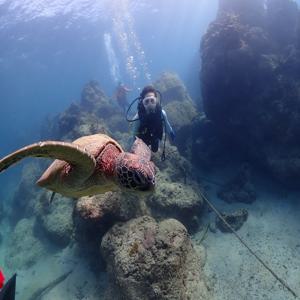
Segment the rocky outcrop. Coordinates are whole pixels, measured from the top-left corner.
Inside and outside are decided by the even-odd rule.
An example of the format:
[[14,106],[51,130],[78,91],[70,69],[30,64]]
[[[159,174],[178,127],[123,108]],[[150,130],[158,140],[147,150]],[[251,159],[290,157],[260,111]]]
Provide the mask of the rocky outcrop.
[[[248,211],[245,209],[240,209],[232,213],[221,213],[221,215],[230,226],[236,231],[240,229],[247,220],[248,218]],[[216,226],[220,231],[221,231],[225,233],[232,232],[224,223],[219,217],[216,217],[216,222],[215,220]]]
[[65,247],[71,242],[73,235],[73,228],[74,228],[72,216],[74,204],[74,200],[56,194],[52,203],[49,203],[51,193],[43,193],[39,199],[38,204],[40,205],[36,205],[37,224],[45,237],[47,237],[50,242],[59,247]]
[[167,112],[169,120],[175,130],[176,134],[180,136],[182,134],[181,132],[184,128],[189,127],[192,125],[193,120],[197,117],[198,113],[196,107],[188,93],[183,83],[175,73],[164,72],[160,77],[154,84],[155,88],[159,90],[162,96],[162,101],[163,109]]
[[225,0],[220,2],[217,18],[210,26],[202,41],[201,48],[202,63],[201,74],[201,83],[205,113],[217,129],[220,135],[224,136],[234,152],[238,155],[251,160],[255,165],[259,164],[271,173],[275,178],[288,185],[297,186],[300,178],[300,169],[295,166],[300,159],[299,129],[300,125],[299,110],[300,96],[299,92],[300,81],[299,40],[300,16],[296,2],[288,0],[252,1]]
[[173,218],[177,219],[185,225],[189,230],[189,231],[193,231],[197,229],[199,224],[200,218],[202,211],[203,202],[202,198],[199,193],[197,185],[188,185],[183,183],[177,182],[170,182],[164,178],[162,174],[158,174],[157,179],[160,182],[157,186],[154,193],[147,197],[146,203],[151,209],[151,215],[161,219],[166,218]]
[[110,299],[178,299],[182,300],[187,299],[210,299],[203,275],[202,275],[200,259],[193,247],[187,231],[183,225],[174,219],[170,219],[157,223],[152,217],[141,217],[127,222],[115,225],[104,237],[101,244],[101,252],[107,264],[107,269],[110,279],[110,284],[109,295]]
[[119,132],[125,132],[127,128],[127,125],[123,115],[118,109],[104,93],[97,81],[91,81],[85,85],[82,92],[80,101],[72,103],[68,108],[53,119],[46,122],[42,134],[43,138],[47,138],[71,141],[81,136],[93,134],[101,132],[101,133],[105,133],[113,137]]
[[87,197],[83,197],[78,200],[76,204],[73,216],[76,232],[76,240],[86,243],[90,241],[95,241],[100,242],[102,237],[108,230],[111,227],[118,221],[126,221],[134,217],[138,214],[138,210],[139,200],[131,197],[126,197],[118,192],[106,192],[108,193]]
[[15,227],[9,239],[6,252],[5,259],[5,264],[12,270],[16,270],[29,267],[36,263],[42,256],[46,254],[45,248],[42,242],[35,236],[34,232],[35,220],[33,219],[28,219],[24,218],[19,221]]

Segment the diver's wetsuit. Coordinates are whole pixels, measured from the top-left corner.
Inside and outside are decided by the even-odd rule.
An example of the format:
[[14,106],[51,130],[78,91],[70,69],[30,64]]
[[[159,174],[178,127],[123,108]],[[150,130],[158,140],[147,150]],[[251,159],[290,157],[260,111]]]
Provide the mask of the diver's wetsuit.
[[138,119],[134,124],[133,133],[134,137],[136,136],[140,138],[149,146],[151,146],[151,150],[154,152],[158,152],[159,142],[162,139],[164,127],[166,128],[166,132],[172,140],[173,130],[168,120],[166,112],[162,108],[154,113],[145,114],[141,115],[137,114],[133,119]]

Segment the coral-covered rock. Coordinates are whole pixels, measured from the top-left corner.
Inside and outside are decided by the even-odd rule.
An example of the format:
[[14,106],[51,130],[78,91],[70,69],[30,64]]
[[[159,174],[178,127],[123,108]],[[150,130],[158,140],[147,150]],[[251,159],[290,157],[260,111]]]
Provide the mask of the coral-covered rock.
[[297,37],[297,31],[296,31],[299,20],[299,13],[296,1],[284,0],[269,0],[267,5],[267,27],[268,31],[277,47],[283,48],[290,44],[294,44]]
[[159,169],[162,172],[172,181],[180,181],[186,183],[188,178],[191,174],[192,168],[191,164],[188,159],[180,154],[176,146],[168,145],[165,152],[166,159],[162,161],[160,154],[153,154],[152,159],[154,163]]
[[198,192],[196,185],[190,185],[179,182],[170,182],[165,178],[163,174],[158,174],[157,179],[159,183],[156,188],[154,193],[147,197],[147,203],[151,209],[151,214],[156,217],[165,218],[173,218],[177,219],[185,225],[189,230],[193,230],[197,229],[198,225],[198,219],[201,215],[203,202],[202,198]]
[[105,95],[98,82],[93,80],[92,80],[85,85],[82,91],[81,98],[81,103],[84,109],[89,111],[93,111],[98,108],[98,107],[102,105],[100,104],[108,106],[109,104],[107,99]]
[[[240,209],[232,213],[221,213],[221,215],[230,226],[236,231],[240,229],[247,220],[248,216],[248,211],[245,209]],[[220,230],[225,233],[231,232],[231,231],[224,223],[219,217],[216,217],[216,227]]]
[[82,107],[82,105],[76,104],[71,104],[69,108],[65,111],[60,114],[56,119],[54,127],[49,135],[54,137],[57,139],[69,140],[73,140],[84,135],[88,135],[98,133],[110,133],[107,127],[101,119],[100,119],[93,113],[85,111]]
[[26,268],[31,266],[39,260],[46,252],[44,247],[40,240],[35,237],[34,233],[34,229],[35,219],[28,219],[24,218],[19,221],[13,231],[9,239],[5,257],[5,262],[8,267],[12,270],[17,270],[22,268]]
[[108,193],[87,197],[79,198],[76,204],[73,216],[75,225],[76,239],[83,244],[93,243],[99,243],[103,235],[118,221],[126,221],[137,216],[144,214],[145,212],[140,205],[142,201],[132,195],[128,195],[117,192],[106,192]]
[[122,132],[126,132],[128,127],[123,114],[111,101],[104,93],[97,81],[89,81],[84,87],[81,96],[80,102],[71,104],[66,110],[52,119],[46,120],[42,133],[43,138],[51,139],[70,140],[70,141],[82,136],[98,133],[104,133],[113,136],[117,131]]
[[244,24],[250,24],[248,25],[258,26],[263,24],[264,8],[264,1],[260,0],[243,1],[237,0],[220,0],[219,2],[220,12],[225,12],[229,14],[238,14],[241,20]]
[[172,73],[164,72],[160,77],[154,84],[155,88],[161,92],[162,96],[162,103],[163,107],[167,113],[170,122],[176,131],[177,132],[181,130],[185,126],[189,126],[193,120],[197,115],[197,111],[195,106],[190,97],[183,83],[176,74]]
[[[204,108],[206,114],[218,131],[218,136],[226,137],[227,144],[231,144],[231,151],[237,155],[250,160],[256,165],[260,165],[267,170],[283,183],[297,187],[300,179],[300,169],[295,168],[292,161],[297,162],[300,158],[299,130],[300,126],[299,109],[300,98],[299,89],[300,84],[299,67],[299,38],[296,33],[300,25],[299,10],[295,2],[279,0],[261,1],[244,0],[242,4],[238,0],[220,1],[220,8],[216,20],[210,24],[209,28],[202,41],[201,48],[202,63],[201,74],[201,80]],[[279,21],[284,18],[284,22]]]
[[64,247],[68,245],[72,239],[73,233],[73,221],[72,217],[74,204],[74,200],[60,196],[61,195],[56,194],[53,202],[49,205],[49,199],[50,195],[47,193],[41,196],[39,200],[40,208],[37,212],[37,223],[40,228],[48,239],[54,244],[61,247]]
[[107,264],[107,268],[110,279],[110,299],[175,299],[210,299],[208,292],[202,273],[200,259],[193,247],[187,231],[183,225],[174,219],[169,219],[158,223],[152,218],[147,216],[131,220],[124,224],[117,224],[104,236],[101,245],[101,252]]
[[101,242],[103,235],[115,224],[120,221],[126,221],[139,216],[149,213],[145,205],[144,200],[132,195],[123,194],[118,192],[106,192],[108,193],[96,195],[91,197],[83,197],[77,200],[73,215],[75,234],[75,238],[85,258],[86,257],[93,268],[103,269],[104,265],[103,260],[99,256],[99,245]]

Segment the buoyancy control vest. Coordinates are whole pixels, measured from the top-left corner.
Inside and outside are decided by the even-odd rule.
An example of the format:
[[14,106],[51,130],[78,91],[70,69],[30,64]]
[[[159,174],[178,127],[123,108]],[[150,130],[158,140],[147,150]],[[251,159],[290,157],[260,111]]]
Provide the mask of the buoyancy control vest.
[[154,112],[152,113],[147,113],[144,106],[141,100],[138,104],[138,117],[140,121],[140,123],[138,131],[138,137],[142,139],[143,139],[146,144],[150,145],[153,141],[158,139],[161,140],[163,136],[163,126],[162,109],[160,104],[158,103]]

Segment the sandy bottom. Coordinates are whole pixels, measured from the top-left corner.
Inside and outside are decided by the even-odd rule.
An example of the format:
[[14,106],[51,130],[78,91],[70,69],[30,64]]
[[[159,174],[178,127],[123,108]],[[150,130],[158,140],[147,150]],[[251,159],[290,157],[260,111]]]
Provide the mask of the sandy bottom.
[[[248,219],[238,233],[262,260],[300,296],[300,193],[291,192],[281,189],[270,182],[266,182],[261,179],[254,183],[258,193],[258,199],[250,205],[241,203],[229,204],[219,199],[216,194],[216,186],[209,184],[208,199],[221,211],[232,212],[239,208],[246,208],[249,213]],[[216,300],[264,299],[281,300],[295,299],[292,294],[279,283],[249,252],[237,239],[232,233],[223,233],[218,230],[214,233],[210,230],[203,243],[207,251],[207,261],[203,270],[210,280]],[[212,211],[204,222],[214,222],[216,216]],[[203,232],[199,232],[193,237],[196,243],[203,236]],[[224,182],[222,176],[216,179]]]

